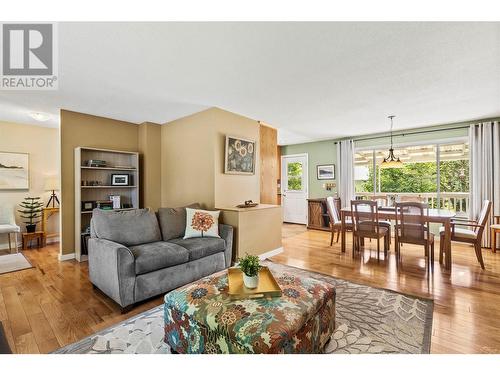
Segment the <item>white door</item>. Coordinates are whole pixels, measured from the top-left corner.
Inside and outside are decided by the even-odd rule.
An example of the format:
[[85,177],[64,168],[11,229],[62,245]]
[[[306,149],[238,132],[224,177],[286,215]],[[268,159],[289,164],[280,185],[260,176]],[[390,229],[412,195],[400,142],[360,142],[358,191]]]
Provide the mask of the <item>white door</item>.
[[307,224],[307,209],[308,187],[308,154],[282,156],[282,198],[284,221],[291,223]]

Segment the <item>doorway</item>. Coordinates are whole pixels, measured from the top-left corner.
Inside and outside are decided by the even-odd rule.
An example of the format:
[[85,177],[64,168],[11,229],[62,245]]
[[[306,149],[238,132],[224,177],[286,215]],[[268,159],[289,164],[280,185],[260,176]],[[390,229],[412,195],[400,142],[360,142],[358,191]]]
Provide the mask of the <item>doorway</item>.
[[295,155],[290,155],[282,156],[282,198],[284,221],[290,223],[307,224],[307,209],[308,187],[308,154],[299,154]]

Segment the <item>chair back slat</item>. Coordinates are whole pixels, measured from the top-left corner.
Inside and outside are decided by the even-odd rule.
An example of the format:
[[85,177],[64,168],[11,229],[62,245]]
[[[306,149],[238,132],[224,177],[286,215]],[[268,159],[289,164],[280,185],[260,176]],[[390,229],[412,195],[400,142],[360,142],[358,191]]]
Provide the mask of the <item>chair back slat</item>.
[[372,201],[368,200],[351,200],[351,213],[355,230],[365,232],[378,234],[380,230],[379,225],[377,202]]
[[478,224],[483,226],[481,227],[477,227],[476,226],[475,231],[476,232],[478,239],[482,233],[483,232],[489,218],[491,210],[492,204],[492,202],[488,200],[484,200],[482,208],[478,219]]
[[330,196],[326,198],[327,211],[331,221],[333,224],[337,224],[341,222],[340,216],[334,201],[334,198]]
[[428,205],[420,202],[403,202],[401,203],[396,203],[396,228],[398,231],[398,237],[401,242],[418,243],[425,241],[428,235],[429,227],[428,216]]

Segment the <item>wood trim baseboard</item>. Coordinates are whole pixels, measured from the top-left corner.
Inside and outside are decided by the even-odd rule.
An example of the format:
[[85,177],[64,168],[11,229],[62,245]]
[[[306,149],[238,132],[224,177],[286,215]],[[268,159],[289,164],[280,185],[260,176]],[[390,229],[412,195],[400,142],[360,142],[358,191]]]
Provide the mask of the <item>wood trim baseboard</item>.
[[259,259],[264,260],[270,257],[274,256],[283,252],[284,251],[283,247],[280,247],[275,249],[264,253],[259,255]]
[[64,261],[68,260],[75,259],[76,255],[75,253],[71,253],[69,254],[59,254],[58,257],[59,261]]
[[[54,237],[46,238],[46,244],[50,244],[59,242],[60,240],[59,235],[56,236],[58,237]],[[9,249],[8,243],[5,243],[0,245],[0,251],[8,251]],[[20,239],[18,239],[18,249],[21,250],[22,250],[22,240]],[[15,250],[14,240],[13,242],[12,240],[12,248]]]

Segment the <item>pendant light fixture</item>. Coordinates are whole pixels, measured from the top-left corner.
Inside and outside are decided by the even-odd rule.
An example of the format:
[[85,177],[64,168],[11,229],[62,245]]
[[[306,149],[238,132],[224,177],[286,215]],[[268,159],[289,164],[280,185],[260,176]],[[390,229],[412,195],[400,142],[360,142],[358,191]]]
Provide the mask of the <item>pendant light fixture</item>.
[[380,166],[382,168],[400,168],[403,166],[403,162],[401,161],[399,157],[395,157],[394,153],[393,144],[393,121],[394,115],[391,115],[387,117],[390,119],[391,125],[390,135],[391,143],[388,156],[387,158],[384,158]]

